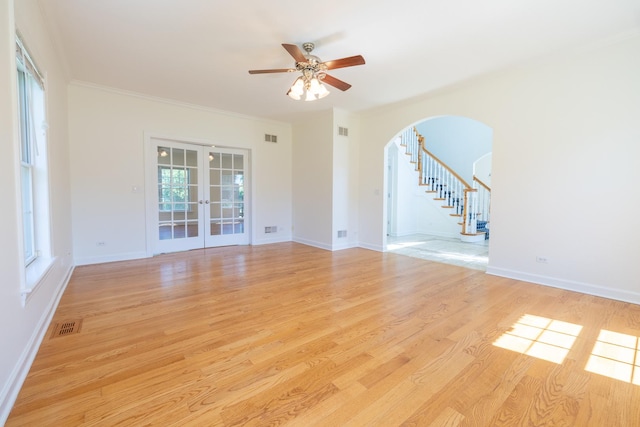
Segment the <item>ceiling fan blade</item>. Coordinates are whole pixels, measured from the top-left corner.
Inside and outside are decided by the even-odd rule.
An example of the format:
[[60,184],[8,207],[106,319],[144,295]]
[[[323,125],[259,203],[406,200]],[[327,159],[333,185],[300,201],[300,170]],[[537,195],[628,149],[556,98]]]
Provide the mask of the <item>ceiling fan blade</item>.
[[355,56],[334,60],[324,62],[324,64],[327,68],[329,70],[359,65],[365,65],[365,60],[360,54]]
[[286,68],[284,69],[274,69],[254,70],[249,70],[249,74],[257,74],[272,73],[293,72],[297,70],[295,69],[290,68]]
[[297,62],[307,62],[307,58],[305,57],[303,53],[297,45],[291,44],[281,44],[295,60]]
[[351,86],[351,85],[330,75],[326,74],[325,75],[324,77],[321,81],[343,91],[344,91],[348,90]]

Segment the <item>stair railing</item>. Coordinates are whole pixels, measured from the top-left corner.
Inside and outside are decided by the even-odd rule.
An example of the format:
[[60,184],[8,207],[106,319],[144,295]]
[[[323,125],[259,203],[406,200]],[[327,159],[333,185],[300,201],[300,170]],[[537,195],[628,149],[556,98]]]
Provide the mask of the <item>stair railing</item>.
[[450,215],[462,217],[462,235],[474,235],[478,233],[477,227],[478,211],[480,204],[478,197],[479,189],[471,186],[451,168],[425,148],[423,136],[418,133],[417,128],[406,128],[401,135],[401,145],[405,147],[406,152],[410,157],[410,161],[416,165],[416,169],[419,173],[419,185],[428,187],[426,191],[435,195],[435,199],[445,202],[443,207],[453,208],[455,213]]
[[481,226],[478,228],[482,231],[488,231],[487,226],[490,220],[491,196],[491,190],[490,186],[489,186],[476,176],[474,174],[473,181],[473,187],[478,190],[478,196],[477,194],[478,202],[477,219],[480,223]]
[[473,178],[474,188],[478,188],[479,210],[479,219],[489,222],[490,218],[490,210],[491,192],[491,188],[479,178],[475,176]]

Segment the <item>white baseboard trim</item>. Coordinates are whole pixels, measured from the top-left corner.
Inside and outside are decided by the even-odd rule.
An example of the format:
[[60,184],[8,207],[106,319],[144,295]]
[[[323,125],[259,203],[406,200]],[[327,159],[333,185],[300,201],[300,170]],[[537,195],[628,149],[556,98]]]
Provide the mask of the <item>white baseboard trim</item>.
[[294,236],[292,240],[293,241],[297,243],[300,243],[309,246],[311,246],[330,251],[333,250],[331,246],[324,243],[318,242],[311,240],[299,238]]
[[9,415],[17,397],[40,347],[59,302],[68,284],[74,269],[73,265],[68,267],[54,294],[54,298],[50,301],[45,310],[42,314],[25,348],[14,369],[11,373],[7,382],[0,393],[0,425],[4,425]]
[[597,285],[561,279],[547,276],[539,275],[501,268],[488,266],[486,273],[498,276],[519,280],[552,287],[581,293],[636,304],[640,304],[640,293],[617,289],[601,287]]
[[362,248],[379,252],[386,252],[386,245],[384,246],[382,245],[372,244],[364,242],[358,242],[358,247]]
[[358,246],[351,242],[343,242],[345,243],[334,244],[332,247],[332,251],[337,251],[341,250],[350,249],[357,247]]
[[266,239],[262,239],[256,240],[251,243],[253,245],[261,245],[277,243],[290,242],[292,237],[288,236],[283,236],[285,237],[280,237],[274,238],[276,237]]
[[118,254],[111,255],[105,256],[101,256],[79,257],[74,259],[75,264],[76,266],[96,264],[121,261],[127,261],[131,260],[147,258],[149,257],[146,251],[141,251],[139,252],[134,252]]

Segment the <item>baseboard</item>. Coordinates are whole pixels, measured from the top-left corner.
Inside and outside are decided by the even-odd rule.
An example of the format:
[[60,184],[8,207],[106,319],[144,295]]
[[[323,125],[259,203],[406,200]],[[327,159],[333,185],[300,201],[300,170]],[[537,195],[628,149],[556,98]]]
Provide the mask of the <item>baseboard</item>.
[[342,242],[338,244],[333,244],[332,249],[332,251],[336,251],[340,250],[351,249],[356,247],[358,246],[351,242],[346,242],[342,243]]
[[251,245],[261,245],[277,243],[290,242],[292,237],[288,236],[283,236],[281,237],[274,237],[262,239],[257,239],[251,243],[253,244]]
[[331,245],[328,245],[324,243],[306,239],[295,237],[293,237],[292,241],[303,244],[309,246],[311,246],[326,250],[331,251],[332,249]]
[[117,254],[106,256],[80,257],[74,259],[75,264],[76,266],[96,264],[107,263],[111,262],[124,261],[147,258],[149,257],[146,251],[139,252],[133,252],[127,253]]
[[602,287],[597,285],[567,280],[546,276],[533,274],[507,269],[493,267],[489,266],[485,273],[499,276],[529,282],[537,284],[581,293],[621,301],[636,304],[640,304],[640,293],[616,289]]
[[386,252],[386,245],[373,244],[365,242],[359,242],[357,246],[361,248],[362,248],[379,252]]
[[74,269],[71,264],[67,269],[54,295],[54,297],[49,303],[39,320],[33,333],[15,367],[8,379],[0,394],[0,425],[4,425],[7,419],[34,360],[61,298],[68,284]]

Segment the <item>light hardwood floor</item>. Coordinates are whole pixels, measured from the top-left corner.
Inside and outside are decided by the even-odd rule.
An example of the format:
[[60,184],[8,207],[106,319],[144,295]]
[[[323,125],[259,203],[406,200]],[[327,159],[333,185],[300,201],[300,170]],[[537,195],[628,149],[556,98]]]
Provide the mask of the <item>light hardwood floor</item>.
[[636,344],[640,331],[640,306],[492,276],[480,271],[393,254],[356,249],[331,252],[293,243],[220,248],[165,255],[149,259],[76,268],[52,322],[82,319],[80,333],[44,340],[6,426],[149,425],[174,426],[314,426],[640,426],[640,384],[640,355]]

